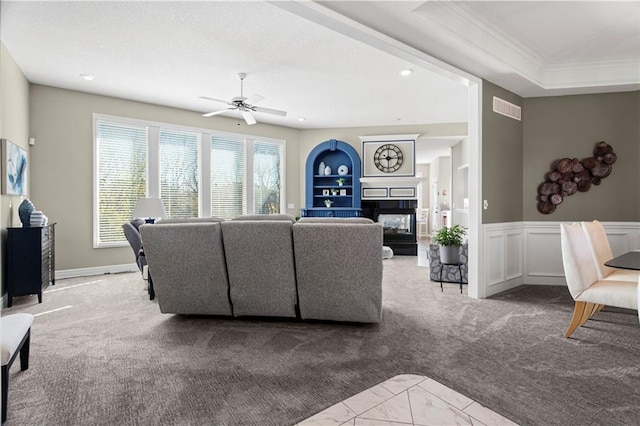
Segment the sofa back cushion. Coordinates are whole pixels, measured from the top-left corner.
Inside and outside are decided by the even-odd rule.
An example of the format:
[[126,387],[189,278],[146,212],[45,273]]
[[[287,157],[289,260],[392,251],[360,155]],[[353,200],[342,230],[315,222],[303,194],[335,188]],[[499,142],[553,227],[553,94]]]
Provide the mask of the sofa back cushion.
[[234,316],[262,316],[295,317],[297,300],[292,239],[292,222],[288,220],[243,220],[229,221],[222,223],[222,229],[230,286],[230,296],[233,307]]
[[158,225],[146,225],[141,227],[145,253],[153,281],[154,289],[161,312],[166,313],[189,314],[232,315],[228,295],[229,287],[221,231],[221,224],[217,222],[203,222],[201,223],[181,223]]
[[299,299],[300,314],[303,319],[313,319],[378,323],[381,318],[382,290],[382,249],[383,233],[382,226],[377,223],[366,224],[354,223],[303,223],[293,225],[294,246]]
[[296,221],[295,217],[291,215],[287,214],[255,214],[253,215],[244,215],[235,217],[231,220],[238,221],[252,221],[265,220],[269,221],[280,220],[286,220],[292,222],[290,223],[295,223]]

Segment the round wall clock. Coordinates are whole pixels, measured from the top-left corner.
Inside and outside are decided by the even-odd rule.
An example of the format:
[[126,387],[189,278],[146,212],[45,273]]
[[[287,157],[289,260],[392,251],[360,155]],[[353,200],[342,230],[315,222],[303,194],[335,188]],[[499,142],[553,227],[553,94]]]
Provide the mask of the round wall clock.
[[374,163],[379,170],[385,173],[392,173],[398,170],[401,166],[403,162],[403,157],[402,150],[397,146],[393,144],[386,144],[379,147],[374,154]]

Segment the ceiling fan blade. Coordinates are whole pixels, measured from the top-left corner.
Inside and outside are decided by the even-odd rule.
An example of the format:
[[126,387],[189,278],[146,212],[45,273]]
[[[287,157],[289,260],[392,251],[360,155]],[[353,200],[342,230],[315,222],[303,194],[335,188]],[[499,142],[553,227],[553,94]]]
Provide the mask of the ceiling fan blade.
[[220,110],[202,114],[203,117],[209,117],[217,115],[230,111],[232,109],[222,109],[224,110]]
[[264,97],[258,94],[254,94],[252,95],[244,101],[246,103],[250,105],[256,104],[256,103],[260,102],[265,99]]
[[248,125],[252,125],[257,123],[257,122],[251,114],[250,112],[246,111],[242,111],[242,115]]
[[272,114],[276,115],[285,116],[287,115],[287,112],[285,111],[268,108],[260,107],[255,107],[255,109],[254,109],[256,112]]
[[228,104],[230,103],[227,101],[214,98],[203,96],[198,97],[201,99],[208,100],[212,101],[217,102]]

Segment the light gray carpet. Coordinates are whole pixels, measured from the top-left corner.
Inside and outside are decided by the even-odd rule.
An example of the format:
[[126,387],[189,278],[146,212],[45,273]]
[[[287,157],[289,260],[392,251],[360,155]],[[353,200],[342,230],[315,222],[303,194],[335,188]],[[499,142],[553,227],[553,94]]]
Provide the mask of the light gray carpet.
[[155,302],[149,301],[138,273],[61,280],[53,289],[100,281],[46,294],[41,305],[35,297],[15,299],[14,307],[2,310],[3,315],[15,312],[36,313],[71,305],[66,309],[37,317],[33,325],[30,370],[21,373],[17,362],[10,372],[8,425],[290,425],[399,373],[426,375],[458,391],[520,424],[563,425],[637,424],[640,417],[640,328],[636,312],[607,309],[568,339],[561,337],[571,317],[573,303],[564,287],[527,286],[489,300],[471,300],[460,294],[456,284],[445,284],[445,292],[427,278],[428,269],[416,266],[416,257],[397,257],[385,261],[383,322],[376,326],[265,320],[245,320],[161,315]]

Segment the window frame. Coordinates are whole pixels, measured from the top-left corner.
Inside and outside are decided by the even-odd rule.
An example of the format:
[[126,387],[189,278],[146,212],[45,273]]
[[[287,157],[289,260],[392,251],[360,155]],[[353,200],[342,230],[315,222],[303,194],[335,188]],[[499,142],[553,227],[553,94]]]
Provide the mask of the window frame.
[[104,121],[125,126],[147,127],[147,180],[146,197],[160,197],[160,130],[196,133],[200,135],[198,159],[199,172],[198,217],[211,217],[211,165],[210,150],[211,138],[217,136],[223,138],[239,138],[244,139],[246,156],[245,161],[245,182],[246,190],[244,194],[247,214],[253,214],[255,210],[254,191],[254,169],[255,141],[270,143],[282,146],[281,184],[280,211],[286,213],[286,140],[261,136],[228,132],[211,129],[179,125],[105,114],[94,113],[92,121],[93,127],[93,210],[92,214],[93,236],[93,248],[103,248],[128,247],[124,233],[122,242],[113,242],[107,243],[99,241],[99,207],[98,186],[99,182],[98,169],[99,158],[97,138],[97,121]]

